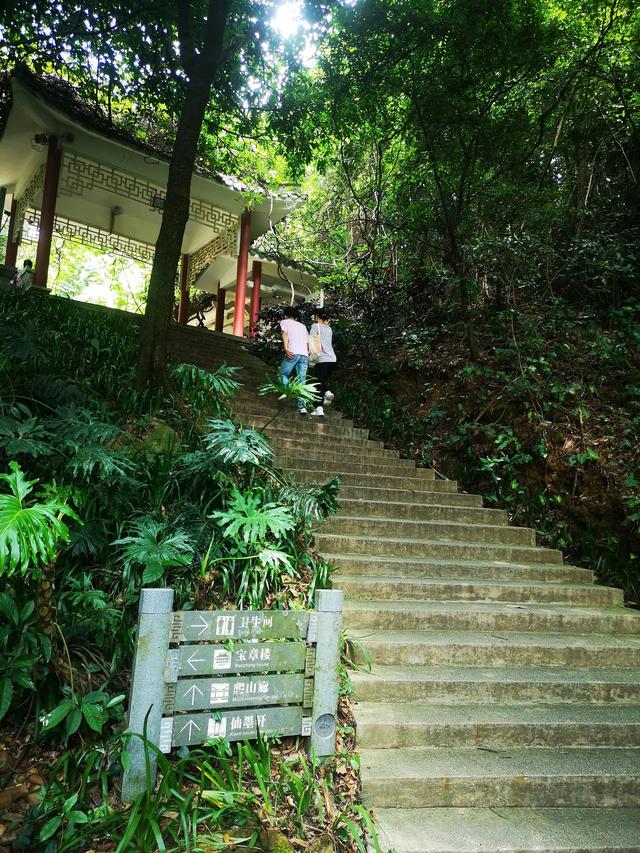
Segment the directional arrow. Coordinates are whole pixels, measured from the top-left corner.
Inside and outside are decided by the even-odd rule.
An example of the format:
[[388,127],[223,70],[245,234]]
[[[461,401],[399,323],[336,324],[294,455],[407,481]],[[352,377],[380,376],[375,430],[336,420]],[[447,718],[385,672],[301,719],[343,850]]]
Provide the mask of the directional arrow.
[[199,733],[200,728],[194,721],[190,719],[182,728],[180,731],[181,734],[185,729],[189,728],[188,736],[189,742],[192,738],[193,732],[193,726]]
[[209,624],[200,613],[198,615],[199,622],[196,622],[189,625],[190,628],[201,628],[197,636],[202,636],[202,634],[206,632],[209,627]]
[[204,696],[203,692],[197,685],[193,684],[190,688],[187,689],[183,695],[183,698],[191,692],[191,705],[194,705],[195,701],[196,691],[200,696]]
[[197,652],[194,652],[187,660],[187,662],[195,672],[197,668],[194,664],[205,661],[205,659],[196,658]]

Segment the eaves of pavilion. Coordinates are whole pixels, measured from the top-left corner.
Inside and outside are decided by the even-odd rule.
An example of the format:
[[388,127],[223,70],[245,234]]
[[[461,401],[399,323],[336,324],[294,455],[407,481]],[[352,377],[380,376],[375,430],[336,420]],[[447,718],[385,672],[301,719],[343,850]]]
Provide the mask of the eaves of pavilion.
[[[10,208],[9,236],[5,264],[14,266],[25,223],[38,225],[35,285],[46,288],[52,239],[55,234],[113,254],[151,263],[159,231],[168,173],[168,155],[127,134],[101,113],[80,101],[73,88],[53,78],[39,78],[21,69],[4,80],[9,88],[4,113],[0,118],[0,208]],[[232,334],[241,335],[254,321],[260,306],[261,282],[266,279],[272,290],[274,277],[289,288],[292,278],[272,269],[274,263],[249,254],[252,243],[303,202],[296,194],[273,196],[243,185],[239,180],[198,168],[193,174],[189,217],[182,245],[178,322],[187,323],[189,286],[218,293],[217,329],[224,326],[225,296],[234,293]],[[246,316],[248,280],[252,283],[248,324]],[[299,281],[305,292],[313,290],[312,283]],[[251,191],[251,210],[247,210],[246,196]]]

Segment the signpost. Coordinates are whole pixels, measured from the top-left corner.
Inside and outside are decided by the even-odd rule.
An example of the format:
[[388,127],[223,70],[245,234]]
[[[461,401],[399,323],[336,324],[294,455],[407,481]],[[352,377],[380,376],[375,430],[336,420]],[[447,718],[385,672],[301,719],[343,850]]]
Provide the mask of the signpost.
[[[233,741],[265,735],[300,735],[309,738],[309,748],[322,758],[335,752],[339,649],[342,618],[343,592],[335,590],[318,590],[313,611],[173,611],[172,589],[142,589],[140,601],[138,633],[129,706],[129,731],[141,735],[146,727],[146,739],[164,753],[175,747],[199,745],[215,737]],[[122,798],[126,803],[144,791],[147,783],[146,764],[150,762],[151,784],[155,783],[156,761],[152,750],[146,757],[143,739],[132,737],[129,746],[130,764],[123,778]]]

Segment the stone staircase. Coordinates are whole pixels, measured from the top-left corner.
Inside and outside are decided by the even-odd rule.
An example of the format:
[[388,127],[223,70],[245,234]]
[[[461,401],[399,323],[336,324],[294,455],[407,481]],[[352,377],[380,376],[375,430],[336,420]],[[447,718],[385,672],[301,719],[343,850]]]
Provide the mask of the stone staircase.
[[[536,546],[533,530],[508,526],[505,512],[483,508],[481,497],[459,493],[455,482],[435,478],[433,471],[416,468],[332,410],[319,422],[286,409],[267,429],[280,466],[302,482],[324,482],[341,473],[340,514],[326,522],[316,536],[318,548],[340,571],[333,582],[346,593],[345,621],[348,632],[362,639],[372,660],[372,672],[355,672],[357,733],[365,798],[378,816],[381,848],[399,853],[541,853],[640,852],[640,614],[624,608],[620,590],[594,585],[590,570],[564,565],[559,551]],[[198,364],[209,368],[220,361],[243,364],[244,387],[234,403],[234,413],[245,425],[262,426],[277,410],[277,404],[257,397],[255,389],[265,376],[265,366],[231,339],[198,333],[211,349],[199,348]]]

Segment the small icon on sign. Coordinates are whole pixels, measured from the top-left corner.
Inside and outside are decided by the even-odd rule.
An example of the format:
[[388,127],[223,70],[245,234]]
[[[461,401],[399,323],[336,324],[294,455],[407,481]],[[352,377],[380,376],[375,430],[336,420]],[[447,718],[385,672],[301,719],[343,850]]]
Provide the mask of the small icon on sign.
[[232,655],[227,649],[217,649],[213,651],[213,670],[230,670],[232,663]]
[[210,695],[210,704],[222,704],[229,700],[229,684],[216,685],[212,683]]
[[226,717],[220,720],[209,719],[208,724],[208,729],[207,734],[209,738],[220,737],[226,737],[227,718]]
[[234,632],[235,622],[235,616],[228,616],[222,615],[217,617],[216,624],[216,636],[232,636]]

